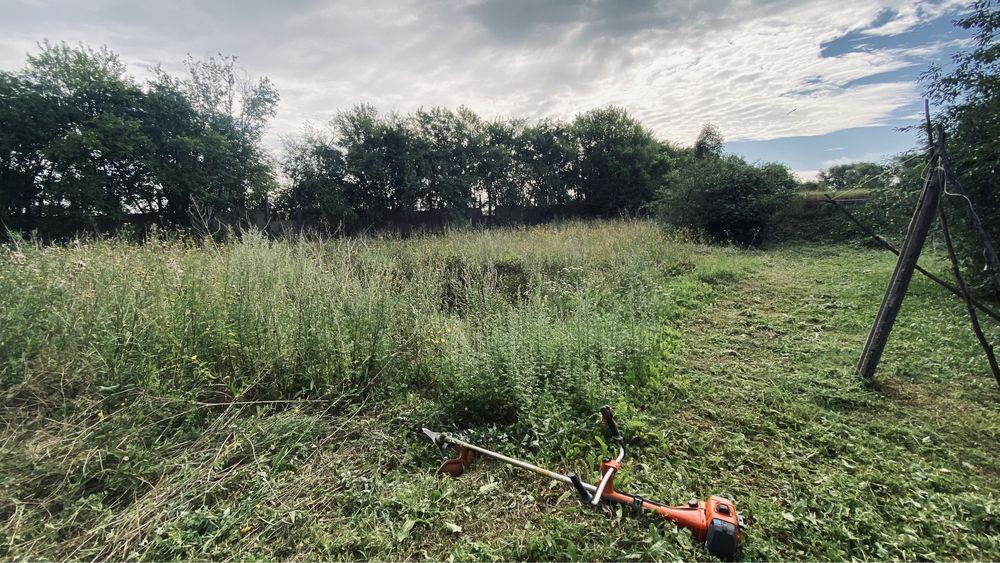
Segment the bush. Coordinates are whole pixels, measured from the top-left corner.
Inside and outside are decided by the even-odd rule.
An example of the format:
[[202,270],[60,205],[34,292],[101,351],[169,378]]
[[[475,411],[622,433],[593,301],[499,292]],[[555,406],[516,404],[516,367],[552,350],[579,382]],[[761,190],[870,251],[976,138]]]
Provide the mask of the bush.
[[774,217],[781,204],[795,189],[796,183],[787,168],[779,164],[751,165],[740,157],[730,155],[691,158],[669,174],[657,200],[657,211],[662,220],[673,226],[697,229],[716,241],[729,241],[741,244],[758,244],[772,226]]

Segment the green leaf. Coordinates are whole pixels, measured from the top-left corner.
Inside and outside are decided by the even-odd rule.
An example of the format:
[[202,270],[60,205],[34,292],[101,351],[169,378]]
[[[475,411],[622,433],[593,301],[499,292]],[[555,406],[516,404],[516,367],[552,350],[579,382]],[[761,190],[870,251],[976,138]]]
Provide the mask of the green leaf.
[[397,541],[400,542],[404,541],[409,535],[417,520],[411,518],[406,520],[399,530],[398,529],[395,535]]

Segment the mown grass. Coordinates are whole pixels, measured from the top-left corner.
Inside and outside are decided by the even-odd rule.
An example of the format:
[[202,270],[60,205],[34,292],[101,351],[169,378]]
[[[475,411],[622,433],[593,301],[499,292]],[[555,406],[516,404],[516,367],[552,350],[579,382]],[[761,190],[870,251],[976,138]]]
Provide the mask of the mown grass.
[[596,409],[606,401],[614,405],[632,448],[618,486],[673,503],[717,493],[731,497],[750,522],[741,557],[748,559],[982,559],[1000,551],[999,395],[963,316],[961,302],[922,280],[915,280],[873,390],[860,386],[851,371],[892,265],[892,256],[848,245],[787,247],[761,252],[708,247],[679,240],[647,222],[599,222],[416,238],[270,242],[252,237],[218,246],[177,239],[141,246],[115,240],[41,249],[27,244],[5,250],[0,267],[0,372],[4,389],[0,441],[0,553],[4,558],[645,559],[709,558],[685,533],[648,518],[582,509],[567,489],[483,460],[459,480],[437,478],[434,451],[418,432],[420,425],[457,432],[494,448],[593,479],[602,455]]

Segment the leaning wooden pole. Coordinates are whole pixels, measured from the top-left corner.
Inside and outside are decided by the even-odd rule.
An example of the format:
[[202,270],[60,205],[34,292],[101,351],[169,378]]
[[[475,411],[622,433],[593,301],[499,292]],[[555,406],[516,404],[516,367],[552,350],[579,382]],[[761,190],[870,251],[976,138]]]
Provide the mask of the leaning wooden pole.
[[987,357],[990,367],[998,386],[1000,386],[1000,369],[993,349],[986,338],[981,328],[969,290],[961,274],[960,267],[954,248],[950,234],[947,216],[944,206],[939,206],[940,220],[949,257],[956,280],[964,296],[966,307],[974,333],[980,345]]
[[909,224],[907,234],[881,304],[857,365],[857,372],[866,382],[871,383],[903,301],[929,230],[935,216],[944,183],[940,168],[936,165],[936,159],[932,158],[932,171],[925,181],[916,210]]

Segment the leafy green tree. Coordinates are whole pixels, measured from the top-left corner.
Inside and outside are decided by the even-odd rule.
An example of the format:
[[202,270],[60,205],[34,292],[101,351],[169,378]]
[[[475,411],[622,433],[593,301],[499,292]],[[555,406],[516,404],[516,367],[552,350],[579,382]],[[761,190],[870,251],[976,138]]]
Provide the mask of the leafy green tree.
[[835,190],[842,190],[855,188],[882,189],[888,186],[892,179],[886,167],[880,164],[871,162],[858,162],[833,166],[828,169],[820,171],[818,179],[821,189]]
[[183,84],[188,93],[188,97],[196,111],[206,122],[217,125],[221,130],[231,126],[252,141],[259,141],[266,130],[269,119],[275,116],[279,95],[273,83],[266,77],[253,80],[243,75],[237,65],[238,57],[221,55],[198,61],[189,55],[185,63],[190,76]]
[[142,91],[130,78],[116,55],[105,48],[95,49],[43,42],[37,54],[28,56],[25,68],[17,75],[6,74],[3,87],[5,100],[3,145],[4,191],[26,215],[69,217],[79,219],[97,215],[119,217],[128,211],[150,211],[155,183],[144,163],[149,141],[142,132]]
[[218,56],[198,61],[189,56],[185,63],[189,73],[189,77],[176,83],[186,94],[204,130],[200,145],[200,161],[207,166],[206,185],[200,194],[190,194],[193,200],[201,199],[215,210],[223,212],[241,212],[248,207],[263,205],[269,193],[275,186],[270,159],[262,147],[262,138],[269,120],[275,115],[279,96],[276,87],[266,78],[252,80],[244,76],[236,65],[237,57]]
[[[994,244],[1000,243],[1000,5],[996,1],[983,0],[973,3],[969,11],[956,21],[956,25],[973,33],[972,45],[954,55],[952,68],[947,71],[939,65],[933,66],[923,77],[927,93],[933,103],[942,108],[937,118],[943,122],[948,133],[947,146],[966,193]],[[967,273],[972,280],[985,287],[989,278],[980,242],[969,226],[965,225],[955,229],[955,238],[965,261]],[[967,202],[963,199],[945,197],[949,204],[959,208]]]
[[336,136],[336,143],[343,149],[345,162],[344,184],[346,204],[370,221],[381,221],[392,211],[413,209],[426,191],[420,177],[420,156],[424,151],[419,139],[414,136],[405,120],[394,114],[382,117],[373,106],[361,104],[337,114],[332,123]]
[[268,119],[272,116],[278,96],[268,81],[241,82],[231,59],[201,63],[189,61],[192,71],[188,79],[176,79],[156,69],[153,80],[142,86],[134,81],[117,55],[108,49],[43,42],[38,53],[28,56],[24,69],[0,74],[0,214],[30,228],[38,218],[64,218],[66,226],[81,226],[96,218],[120,219],[135,213],[153,214],[172,222],[185,223],[193,200],[216,212],[231,212],[262,204],[266,194],[274,185],[271,164],[260,143]]
[[40,214],[46,197],[46,178],[51,175],[51,164],[45,157],[44,151],[53,132],[64,129],[61,113],[43,94],[40,88],[21,75],[8,72],[0,72],[0,219],[6,224],[12,219],[21,219],[34,217]]
[[580,151],[578,160],[575,164],[579,175],[575,197],[588,212],[607,215],[619,211],[635,211],[652,201],[668,165],[662,158],[659,144],[650,132],[622,108],[608,107],[587,112],[578,116],[572,126],[574,139]]
[[206,130],[188,99],[186,93],[178,80],[159,71],[155,78],[148,83],[144,106],[145,117],[142,122],[145,135],[150,139],[151,145],[146,161],[152,175],[158,182],[153,196],[155,209],[166,222],[185,225],[189,219],[188,211],[192,201],[208,203],[214,200],[210,187],[214,185],[212,177],[219,172],[210,168],[205,161],[205,154],[211,151],[205,147],[214,137],[206,136]]
[[694,145],[694,155],[696,158],[717,157],[721,157],[724,142],[724,138],[720,131],[715,125],[709,123],[704,125]]
[[420,204],[421,209],[448,209],[458,214],[470,206],[474,195],[483,185],[479,167],[483,151],[482,132],[483,121],[470,110],[464,107],[454,112],[445,108],[420,109],[411,117],[410,124],[421,148],[419,156],[420,161],[421,180],[425,188],[421,193]]
[[559,122],[548,120],[543,120],[524,129],[520,136],[516,158],[524,170],[524,182],[528,191],[527,196],[530,202],[540,206],[565,205],[570,202],[576,185],[576,168],[580,159],[579,150],[570,128]]
[[480,160],[477,172],[482,185],[482,191],[486,197],[486,212],[491,215],[497,206],[522,206],[529,200],[525,188],[525,177],[527,173],[523,163],[518,159],[523,123],[515,120],[507,120],[498,118],[488,122],[482,127],[479,140]]
[[345,168],[344,154],[326,136],[314,131],[308,131],[297,139],[288,140],[281,163],[282,170],[288,181],[288,189],[279,198],[279,207],[294,216],[301,224],[306,218],[318,217],[321,224],[326,228],[352,227],[358,217],[348,202],[344,184]]

